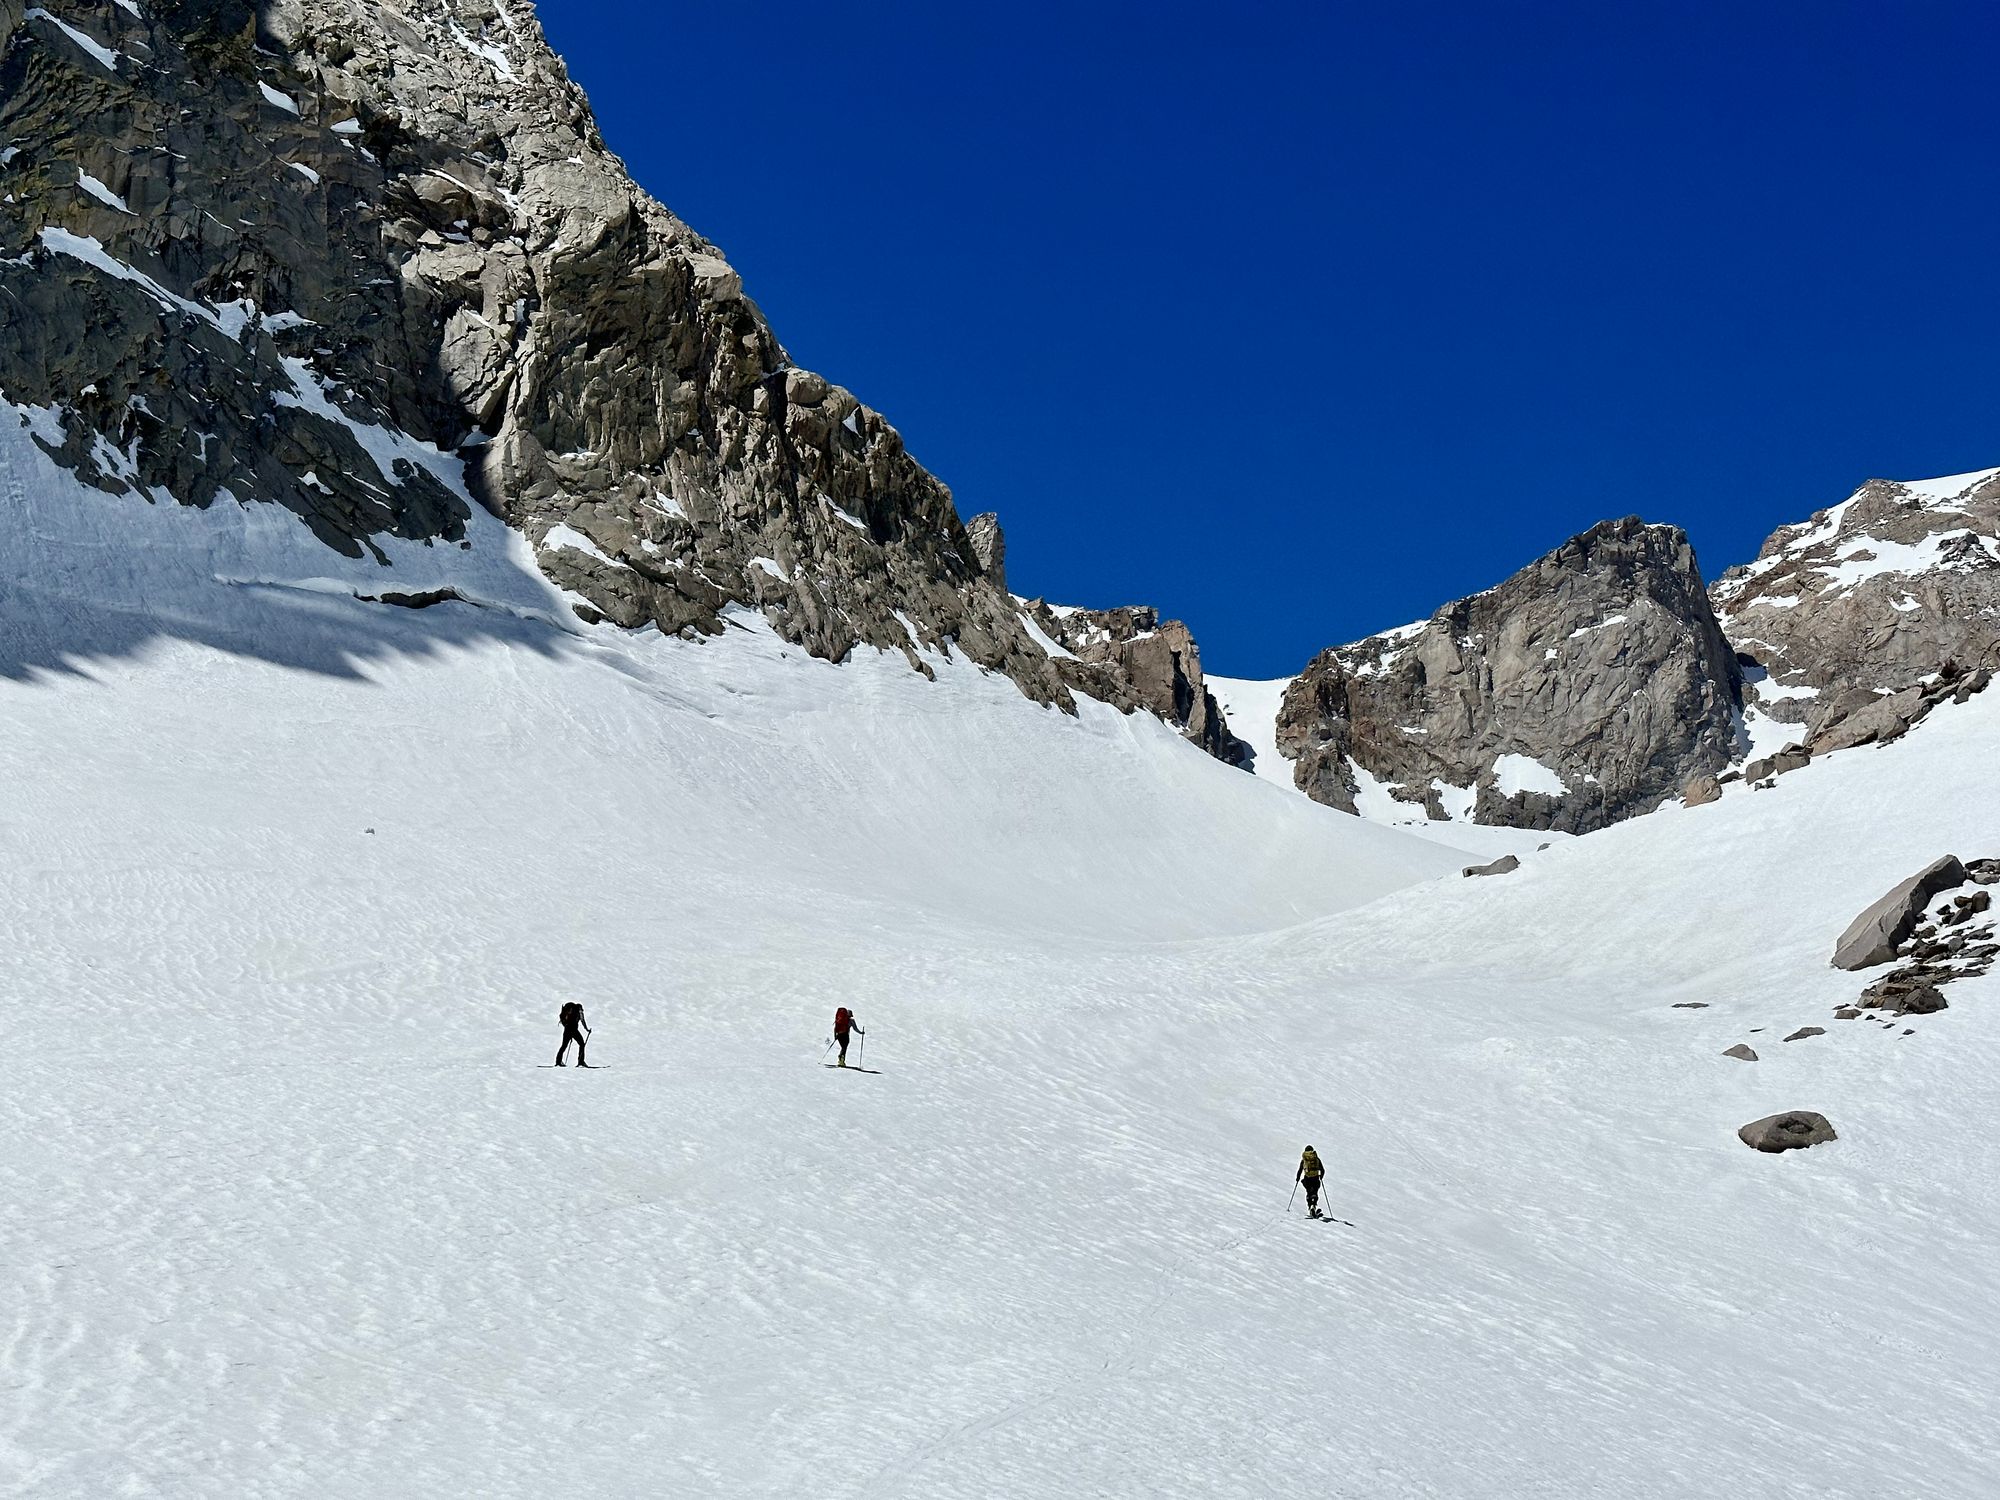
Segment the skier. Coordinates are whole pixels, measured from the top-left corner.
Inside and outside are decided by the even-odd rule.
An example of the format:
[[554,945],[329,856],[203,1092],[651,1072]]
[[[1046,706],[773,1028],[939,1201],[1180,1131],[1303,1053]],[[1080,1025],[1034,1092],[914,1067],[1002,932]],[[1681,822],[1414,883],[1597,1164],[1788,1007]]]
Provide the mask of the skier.
[[555,1064],[558,1068],[566,1066],[565,1058],[572,1041],[577,1045],[579,1067],[589,1067],[585,1057],[587,1040],[590,1030],[585,1019],[583,1009],[579,1002],[571,1001],[563,1005],[559,1013],[559,1020],[563,1027],[563,1038]]
[[850,1033],[857,1034],[865,1036],[865,1030],[859,1027],[852,1011],[847,1006],[840,1006],[836,1011],[834,1018],[834,1037],[839,1049],[839,1056],[837,1066],[845,1067]]
[[1304,1185],[1309,1207],[1309,1217],[1316,1219],[1322,1217],[1318,1204],[1319,1192],[1325,1172],[1323,1164],[1312,1146],[1308,1145],[1303,1152],[1295,1181]]

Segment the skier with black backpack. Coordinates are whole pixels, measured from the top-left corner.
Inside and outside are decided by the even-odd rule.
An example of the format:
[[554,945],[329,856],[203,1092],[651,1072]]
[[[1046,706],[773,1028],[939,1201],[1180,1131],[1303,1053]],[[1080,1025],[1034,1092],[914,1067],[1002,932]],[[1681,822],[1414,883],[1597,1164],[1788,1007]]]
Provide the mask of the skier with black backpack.
[[563,1005],[559,1013],[559,1020],[563,1027],[563,1037],[554,1066],[561,1067],[566,1066],[565,1058],[572,1041],[577,1045],[579,1067],[590,1067],[585,1058],[586,1045],[590,1030],[585,1019],[582,1006],[578,1002],[570,1001]]

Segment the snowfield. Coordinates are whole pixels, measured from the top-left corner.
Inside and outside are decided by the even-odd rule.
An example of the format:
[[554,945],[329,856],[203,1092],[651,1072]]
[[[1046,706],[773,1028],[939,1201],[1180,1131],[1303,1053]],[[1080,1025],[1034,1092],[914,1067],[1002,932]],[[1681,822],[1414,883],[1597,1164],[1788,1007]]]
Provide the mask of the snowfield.
[[[705,645],[563,625],[514,537],[479,534],[471,553],[349,570],[259,513],[257,556],[201,572],[235,515],[67,491],[20,445],[0,446],[0,1014],[16,1074],[0,1105],[0,1251],[15,1291],[0,1333],[0,1492],[49,1497],[1273,1497],[1989,1497],[1997,1491],[2000,974],[1952,987],[1949,1011],[1892,1027],[1829,1018],[1865,981],[1827,966],[1834,937],[1861,907],[1938,854],[2000,855],[1999,692],[1938,712],[1906,740],[1524,855],[1516,875],[1464,881],[1460,851],[1336,813],[1210,760],[1149,717],[1040,710],[1004,680],[934,656],[937,684],[870,652],[835,668],[780,643],[754,615]],[[1827,1113],[1841,1140],[1778,1158],[1743,1148],[1736,1126],[1785,1107]],[[434,566],[489,603],[406,610],[352,599]],[[1308,1141],[1329,1161],[1330,1226],[1286,1213],[1293,1166]],[[866,1075],[818,1066],[837,1003],[867,1026]],[[558,1006],[587,1007],[598,1071],[554,1070]]]

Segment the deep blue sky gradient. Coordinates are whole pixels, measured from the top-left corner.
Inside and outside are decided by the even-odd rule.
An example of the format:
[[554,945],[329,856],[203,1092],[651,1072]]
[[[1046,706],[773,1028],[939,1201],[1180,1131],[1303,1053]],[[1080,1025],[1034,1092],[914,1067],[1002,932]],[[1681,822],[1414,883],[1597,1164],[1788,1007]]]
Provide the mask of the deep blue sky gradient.
[[787,0],[542,0],[543,21],[638,180],[728,253],[795,360],[849,387],[901,428],[913,452],[952,486],[962,514],[1001,513],[1015,590],[1085,605],[1150,602],[1192,624],[1209,670],[1261,677],[1295,672],[1318,648],[1403,622],[1495,581],[1600,518],[1631,513],[1687,526],[1711,577],[1868,476],[1920,477],[2000,464],[2000,161],[2000,7],[1920,0],[1626,3],[1110,4],[794,4]]

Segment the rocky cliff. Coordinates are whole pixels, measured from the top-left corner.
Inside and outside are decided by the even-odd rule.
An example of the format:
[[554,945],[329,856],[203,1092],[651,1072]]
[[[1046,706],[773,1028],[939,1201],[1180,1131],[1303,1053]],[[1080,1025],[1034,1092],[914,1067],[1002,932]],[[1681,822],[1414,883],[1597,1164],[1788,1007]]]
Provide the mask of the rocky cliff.
[[1726,572],[1711,591],[1715,607],[1736,647],[1753,664],[1749,694],[1753,718],[1795,728],[1795,734],[1775,733],[1770,740],[1796,739],[1819,752],[1879,738],[1883,727],[1910,720],[1942,686],[1960,692],[2000,665],[2000,469],[1923,482],[1869,481],[1842,503],[1771,535],[1756,561]]
[[[1039,701],[1069,703],[1063,678],[982,566],[945,486],[918,465],[884,417],[820,376],[795,367],[719,251],[637,188],[605,144],[525,0],[50,0],[0,0],[0,393],[53,415],[38,439],[91,485],[144,502],[284,507],[329,548],[386,564],[379,538],[459,543],[474,500],[523,531],[582,617],[693,635],[719,631],[732,603],[761,610],[786,637],[831,660],[862,642],[891,650],[952,649],[1011,677]],[[383,434],[408,435],[463,463],[410,463]]]
[[1697,776],[1721,771],[1734,754],[1741,687],[1738,664],[1713,612],[1688,539],[1679,529],[1628,519],[1602,523],[1483,593],[1444,606],[1430,620],[1322,653],[1287,690],[1278,721],[1277,747],[1294,762],[1295,784],[1319,801],[1353,812],[1364,787],[1427,808],[1429,815],[1582,833],[1656,806]]
[[1197,643],[1183,621],[1162,621],[1156,609],[1140,605],[1101,610],[1059,606],[1038,599],[1024,603],[1028,614],[1055,647],[1056,668],[1071,687],[1130,712],[1142,709],[1160,717],[1212,756],[1236,767],[1249,767],[1251,750],[1230,731],[1225,715],[1204,680]]

